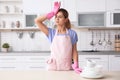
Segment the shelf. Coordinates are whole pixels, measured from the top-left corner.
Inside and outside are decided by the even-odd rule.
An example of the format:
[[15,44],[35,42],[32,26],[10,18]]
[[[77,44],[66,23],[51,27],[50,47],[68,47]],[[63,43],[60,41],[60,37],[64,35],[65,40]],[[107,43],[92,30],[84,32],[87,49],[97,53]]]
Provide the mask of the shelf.
[[41,31],[37,28],[17,28],[13,29],[9,28],[11,29],[0,29],[0,32],[4,32],[17,31]]
[[75,29],[84,30],[89,30],[87,31],[94,30],[120,30],[120,27],[84,27],[86,28],[83,27],[81,28],[77,28]]
[[98,28],[88,28],[88,30],[120,30],[120,27],[100,27]]
[[[6,28],[2,28],[1,27],[0,32],[6,31],[4,32],[13,31],[40,31],[39,28],[12,28],[14,29],[10,28],[8,28],[4,29]],[[115,28],[109,27],[111,28],[105,27],[107,28],[103,27],[105,28],[102,27],[100,28],[71,28],[77,30],[85,31],[98,30],[120,30],[120,26],[119,28]]]
[[0,15],[24,15],[21,13],[0,13]]
[[22,0],[0,0],[0,2],[22,2]]

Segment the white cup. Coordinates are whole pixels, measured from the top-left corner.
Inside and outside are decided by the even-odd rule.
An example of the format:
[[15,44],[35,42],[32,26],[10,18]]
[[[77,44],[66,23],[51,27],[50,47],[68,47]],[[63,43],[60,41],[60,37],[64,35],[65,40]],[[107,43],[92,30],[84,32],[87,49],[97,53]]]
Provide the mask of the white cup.
[[94,68],[96,66],[96,62],[91,60],[87,60],[87,65],[86,66],[90,68]]

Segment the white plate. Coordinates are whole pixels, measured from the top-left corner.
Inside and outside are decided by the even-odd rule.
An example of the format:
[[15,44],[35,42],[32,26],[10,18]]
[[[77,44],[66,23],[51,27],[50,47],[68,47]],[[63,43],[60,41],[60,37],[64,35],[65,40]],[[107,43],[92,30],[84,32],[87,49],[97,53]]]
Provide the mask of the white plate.
[[104,76],[101,74],[89,74],[81,73],[80,76],[86,78],[102,78]]

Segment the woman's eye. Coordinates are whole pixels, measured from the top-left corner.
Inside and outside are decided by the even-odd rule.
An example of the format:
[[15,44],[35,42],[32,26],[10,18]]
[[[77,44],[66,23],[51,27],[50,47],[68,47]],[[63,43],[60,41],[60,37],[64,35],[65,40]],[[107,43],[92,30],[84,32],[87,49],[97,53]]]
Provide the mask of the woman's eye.
[[58,16],[55,18],[63,18],[63,16]]

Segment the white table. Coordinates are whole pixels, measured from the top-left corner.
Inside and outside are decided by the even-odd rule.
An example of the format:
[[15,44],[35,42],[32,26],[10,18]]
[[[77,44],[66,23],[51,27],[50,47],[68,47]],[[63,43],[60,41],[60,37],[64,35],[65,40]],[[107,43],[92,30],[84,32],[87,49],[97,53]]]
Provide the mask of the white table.
[[73,71],[34,71],[30,70],[32,71],[0,71],[0,80],[120,80],[120,72],[105,72],[104,77],[105,78],[99,79],[87,79],[83,78],[78,74],[77,74]]

